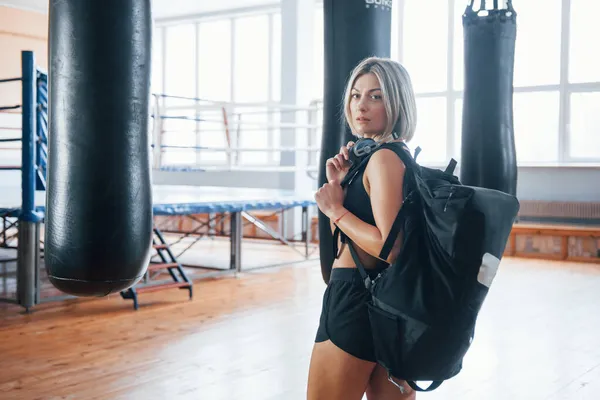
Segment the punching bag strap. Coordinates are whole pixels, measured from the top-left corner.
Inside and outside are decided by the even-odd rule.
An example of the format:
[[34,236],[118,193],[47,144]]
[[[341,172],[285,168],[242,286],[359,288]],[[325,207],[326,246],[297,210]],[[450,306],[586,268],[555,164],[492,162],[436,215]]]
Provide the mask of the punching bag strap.
[[[485,10],[485,0],[480,0],[480,7],[479,11],[484,10]],[[472,9],[470,10],[473,11],[475,10],[473,8],[475,0],[470,0],[470,2],[468,8]],[[497,0],[494,0],[494,5],[496,9],[497,7]],[[509,2],[510,4],[510,1]]]
[[[512,0],[507,0],[507,10],[510,11],[514,12],[514,10],[512,6]],[[493,9],[495,10],[499,10],[499,7],[498,0],[494,0],[493,3]],[[485,0],[480,0],[480,11],[485,9]],[[468,8],[470,8],[474,12],[473,7],[475,0],[470,0],[470,2]]]
[[468,16],[472,17],[472,16],[477,14],[474,9],[474,4],[475,0],[470,0],[469,4],[466,7],[464,14],[466,16]]

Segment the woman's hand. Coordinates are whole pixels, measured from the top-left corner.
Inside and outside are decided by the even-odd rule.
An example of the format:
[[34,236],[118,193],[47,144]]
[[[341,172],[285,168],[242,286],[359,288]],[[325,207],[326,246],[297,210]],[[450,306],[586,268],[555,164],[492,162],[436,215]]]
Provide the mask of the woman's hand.
[[335,157],[329,158],[326,162],[326,175],[328,182],[336,181],[341,182],[347,174],[350,168],[348,161],[349,157],[349,148],[354,145],[354,141],[350,141],[346,146],[342,146],[339,153]]
[[343,207],[344,195],[343,189],[338,181],[332,179],[332,181],[323,185],[315,194],[315,199],[319,208],[328,218],[333,219],[337,218],[345,212]]

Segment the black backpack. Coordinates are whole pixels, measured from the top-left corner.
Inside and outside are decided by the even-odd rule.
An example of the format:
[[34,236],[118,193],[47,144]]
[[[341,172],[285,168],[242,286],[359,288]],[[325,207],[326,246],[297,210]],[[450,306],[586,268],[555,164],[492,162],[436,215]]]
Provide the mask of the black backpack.
[[[348,242],[350,250],[367,288],[372,294],[368,309],[377,362],[387,370],[389,380],[403,389],[393,378],[404,380],[416,391],[432,391],[461,371],[463,359],[473,340],[476,319],[497,270],[519,209],[519,201],[513,196],[496,190],[462,185],[457,177],[453,175],[456,161],[452,159],[445,171],[423,167],[416,163],[417,150],[413,159],[404,143],[382,144],[353,167],[342,182],[342,186],[349,185],[375,152],[385,147],[393,150],[402,160],[406,167],[404,182],[404,201],[380,254],[380,264],[386,268],[374,279],[370,279],[361,263],[349,238],[341,233],[343,242]],[[391,266],[385,262],[396,240],[402,232],[402,251]],[[433,381],[427,389],[420,388],[415,381]]]

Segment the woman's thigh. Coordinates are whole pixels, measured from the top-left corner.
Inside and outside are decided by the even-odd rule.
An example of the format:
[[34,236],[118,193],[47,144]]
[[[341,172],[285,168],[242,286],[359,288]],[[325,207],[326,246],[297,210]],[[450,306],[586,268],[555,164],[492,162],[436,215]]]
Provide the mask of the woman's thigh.
[[389,381],[386,370],[378,364],[374,369],[370,378],[366,391],[368,400],[412,400],[416,399],[416,392],[404,381],[395,380],[396,383],[400,384],[405,388],[404,393],[402,393],[398,387]]
[[362,399],[376,364],[371,362],[360,359],[345,352],[333,344],[329,339],[323,342],[315,343],[312,354],[310,363],[307,392],[307,400],[358,400]]

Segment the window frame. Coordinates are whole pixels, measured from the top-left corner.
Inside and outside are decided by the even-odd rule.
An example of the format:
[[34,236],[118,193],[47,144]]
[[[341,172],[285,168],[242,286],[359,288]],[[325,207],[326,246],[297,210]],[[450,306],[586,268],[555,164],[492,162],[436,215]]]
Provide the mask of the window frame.
[[[570,118],[570,98],[572,94],[582,92],[600,92],[600,82],[569,83],[570,44],[571,10],[571,0],[562,0],[561,4],[560,63],[560,79],[558,84],[550,85],[515,86],[514,93],[558,91],[559,95],[558,150],[556,162],[519,162],[519,166],[546,166],[550,164],[556,166],[600,165],[600,157],[592,158],[576,157],[570,156],[570,138],[569,134]],[[447,42],[447,79],[446,90],[437,92],[415,93],[415,97],[446,97],[446,127],[447,131],[446,158],[460,158],[460,150],[456,145],[456,138],[455,101],[463,98],[463,90],[454,90],[455,58],[455,26],[461,22],[454,17],[454,12],[457,0],[448,0]],[[397,0],[392,12],[396,13],[395,17],[401,28],[405,16],[405,2],[415,0]],[[397,30],[400,36],[396,42],[397,46],[392,52],[396,52],[398,60],[402,62],[404,56],[402,38],[402,28]]]
[[[229,97],[233,106],[228,105],[227,109],[233,115],[236,110],[235,88],[236,84],[235,70],[236,56],[235,39],[237,20],[246,17],[264,15],[268,16],[268,56],[267,63],[269,71],[268,88],[268,99],[266,103],[262,102],[256,104],[256,106],[267,108],[270,122],[277,109],[278,101],[274,100],[273,58],[276,52],[273,46],[274,23],[275,15],[282,13],[279,5],[266,5],[233,10],[226,10],[183,17],[159,19],[155,20],[155,35],[160,35],[162,40],[160,59],[162,63],[162,75],[159,79],[161,91],[164,93],[165,84],[168,72],[166,66],[167,43],[166,38],[169,27],[185,24],[193,24],[195,31],[194,44],[195,74],[189,83],[194,85],[195,98],[199,98],[198,71],[199,60],[198,47],[200,36],[199,26],[203,23],[218,20],[230,20],[230,45],[231,57],[230,80],[231,84]],[[208,166],[224,166],[228,164],[227,156],[221,161],[207,160],[202,157],[202,152],[196,152],[196,161],[194,165],[199,167]],[[246,166],[250,167],[259,165],[264,166],[279,166],[279,156],[270,150],[267,160],[263,163],[254,163],[246,164],[238,162],[234,165],[241,167]],[[275,142],[274,137],[276,130],[266,128],[268,139],[268,145],[272,147]],[[201,137],[200,130],[196,130],[196,146],[201,146]],[[239,105],[243,108],[253,104],[245,104]],[[229,121],[229,125],[233,127],[234,121]],[[176,93],[166,93],[170,95],[179,95]]]

